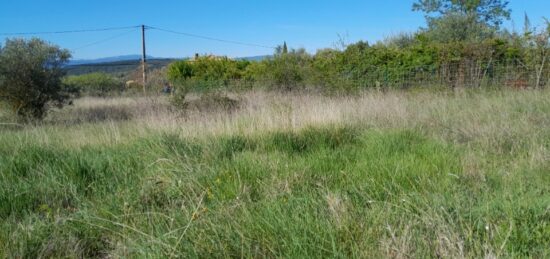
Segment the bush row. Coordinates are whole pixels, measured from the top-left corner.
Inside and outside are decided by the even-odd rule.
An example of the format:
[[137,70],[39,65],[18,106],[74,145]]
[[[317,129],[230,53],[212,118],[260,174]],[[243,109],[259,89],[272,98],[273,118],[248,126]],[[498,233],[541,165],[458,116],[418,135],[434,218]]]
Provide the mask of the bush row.
[[220,58],[202,57],[194,60],[173,62],[168,69],[168,76],[170,80],[187,89],[204,90],[220,88],[242,89],[260,87],[276,90],[289,90],[313,88],[329,91],[350,91],[372,87],[400,87],[437,85],[454,87],[459,86],[504,85],[510,82],[520,80],[534,87],[542,87],[548,83],[549,66],[542,67],[536,56],[531,55],[536,47],[529,47],[524,40],[510,36],[493,37],[477,42],[442,43],[433,41],[420,33],[416,35],[402,35],[373,45],[362,41],[347,46],[343,49],[323,49],[312,55],[302,49],[294,50],[284,53],[278,53],[264,60],[255,62],[235,60],[224,57]]

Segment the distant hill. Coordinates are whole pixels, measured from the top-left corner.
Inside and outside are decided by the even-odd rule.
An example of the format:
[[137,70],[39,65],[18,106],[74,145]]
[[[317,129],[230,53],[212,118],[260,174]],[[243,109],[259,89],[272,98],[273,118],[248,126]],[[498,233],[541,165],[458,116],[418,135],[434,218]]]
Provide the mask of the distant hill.
[[262,55],[260,56],[255,56],[247,57],[237,58],[235,59],[240,60],[257,61],[261,61],[267,59],[271,57],[271,55]]
[[[117,56],[109,57],[94,59],[83,59],[73,60],[69,61],[68,65],[70,66],[88,64],[93,64],[106,63],[113,62],[126,61],[139,60],[141,59],[141,55],[120,55],[122,56]],[[147,56],[147,59],[157,59],[151,56]]]
[[[108,57],[95,59],[83,59],[71,60],[68,62],[68,66],[95,64],[107,63],[123,61],[130,61],[141,60],[141,55],[136,54],[134,55],[125,55]],[[235,59],[240,60],[259,61],[272,57],[269,55],[261,55],[259,56],[255,56],[235,58]],[[147,56],[147,60],[162,60],[171,59],[175,60],[177,58],[159,58],[151,56]]]
[[[66,66],[65,69],[68,75],[79,75],[99,72],[106,73],[114,75],[118,77],[122,77],[126,76],[131,73],[138,71],[141,63],[141,59],[134,59],[132,60],[124,60],[107,62],[93,63],[86,63],[82,64],[70,65]],[[174,61],[177,59],[155,59],[153,58],[148,60],[147,59],[148,69],[152,70],[162,68]]]
[[[89,59],[71,60],[65,68],[68,75],[79,75],[100,72],[114,75],[118,77],[124,77],[131,73],[138,71],[141,61],[141,55],[125,55],[121,56],[117,56],[95,59]],[[181,60],[183,59],[169,58],[156,58],[148,55],[147,59],[148,69],[152,70],[162,68],[174,61]],[[261,61],[270,57],[268,54],[263,56],[256,56],[236,58],[238,60]]]

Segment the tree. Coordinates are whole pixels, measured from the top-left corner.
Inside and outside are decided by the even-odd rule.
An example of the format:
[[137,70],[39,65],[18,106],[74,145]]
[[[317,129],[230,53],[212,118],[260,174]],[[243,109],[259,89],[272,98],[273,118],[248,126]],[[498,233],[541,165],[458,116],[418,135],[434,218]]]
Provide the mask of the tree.
[[289,51],[288,48],[286,41],[282,44],[284,45],[277,45],[275,48],[274,55],[276,56],[281,55],[288,54]]
[[58,106],[62,106],[69,96],[64,93],[61,80],[64,75],[63,67],[71,56],[68,50],[62,49],[39,39],[34,38],[30,40],[20,39],[10,39],[6,40],[5,46],[0,49],[0,98],[12,106],[16,114],[22,117],[28,118],[41,119],[45,114],[49,105],[53,104]]
[[511,10],[508,7],[508,1],[498,0],[418,0],[413,6],[413,11],[421,11],[425,13],[428,19],[434,19],[434,17],[429,15],[435,14],[439,14],[440,17],[452,14],[457,14],[474,17],[479,22],[496,27],[497,28],[502,24],[504,19],[510,19]]
[[425,13],[428,25],[428,29],[424,31],[430,39],[437,42],[448,43],[459,41],[468,41],[479,42],[493,36],[505,19],[509,19],[511,11],[508,7],[508,2],[501,0],[418,0],[413,6],[413,11],[420,11]]
[[481,42],[494,36],[495,34],[495,29],[483,23],[477,22],[475,16],[453,13],[451,13],[436,19],[428,19],[428,29],[424,31],[425,35],[431,40],[435,42],[446,43],[464,42],[477,43]]

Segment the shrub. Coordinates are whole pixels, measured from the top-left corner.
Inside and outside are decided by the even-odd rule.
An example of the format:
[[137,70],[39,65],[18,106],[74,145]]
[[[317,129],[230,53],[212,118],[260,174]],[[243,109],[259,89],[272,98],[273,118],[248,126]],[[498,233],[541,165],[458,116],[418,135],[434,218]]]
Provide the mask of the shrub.
[[69,59],[70,55],[69,51],[35,38],[30,40],[20,39],[7,39],[4,47],[0,49],[0,98],[11,106],[15,112],[20,117],[30,119],[39,119],[43,118],[48,109],[49,104],[62,106],[69,97],[64,91],[61,81],[64,74],[63,67]]
[[263,61],[266,66],[265,74],[261,75],[260,79],[268,83],[270,88],[280,90],[290,90],[298,88],[304,88],[307,84],[307,79],[310,72],[311,56],[306,53],[304,49],[297,50],[291,50],[289,53],[276,55],[271,59]]
[[184,60],[182,61],[177,61],[172,63],[168,66],[168,70],[167,74],[168,78],[172,81],[191,78],[194,74],[193,69],[193,67],[190,62]]
[[117,93],[120,93],[124,88],[122,81],[110,75],[103,73],[92,73],[76,76],[71,76],[64,78],[63,82],[66,86],[70,88],[77,89],[81,92],[87,95],[96,96],[106,96]]
[[178,81],[180,84],[183,80],[187,86],[195,90],[204,91],[225,88],[244,78],[246,68],[250,65],[250,61],[240,60],[233,60],[226,57],[203,56],[192,60],[177,61],[169,65],[167,73],[169,80],[173,82]]
[[185,97],[188,92],[192,90],[204,92],[208,95],[208,92],[214,92],[220,89],[235,86],[241,88],[243,84],[238,83],[245,78],[245,72],[250,63],[249,61],[238,60],[234,60],[224,57],[203,56],[192,60],[177,61],[169,65],[167,72],[167,77],[175,87],[175,91],[171,99],[171,103],[178,108],[187,108],[188,104]]
[[189,91],[189,82],[185,80],[173,80],[174,90],[174,91],[170,99],[171,104],[177,108],[180,109],[185,109],[187,106],[186,97]]
[[[487,6],[487,2],[472,2],[467,5],[468,13],[459,13],[455,11],[466,7],[462,1],[418,1],[415,9],[423,11],[434,8],[429,14],[442,12],[441,17],[435,16],[428,19],[428,28],[411,33],[403,33],[373,44],[362,41],[353,44],[343,45],[342,49],[324,49],[311,56],[304,50],[289,50],[283,46],[277,47],[274,55],[261,61],[237,61],[226,58],[204,57],[191,61],[182,61],[171,64],[168,75],[172,79],[185,80],[190,90],[210,90],[224,88],[239,89],[255,87],[286,91],[313,87],[326,93],[353,93],[365,88],[391,88],[440,87],[499,87],[519,82],[523,85],[539,88],[549,84],[550,66],[547,66],[549,49],[548,41],[549,29],[544,30],[531,28],[527,25],[523,36],[516,33],[510,33],[499,29],[499,21],[507,16],[506,4],[501,1],[495,1],[495,5]],[[446,13],[445,8],[452,8],[453,12]],[[481,9],[473,8],[479,5]]]
[[167,69],[168,68],[164,67],[163,68],[151,70],[148,74],[147,83],[147,89],[150,89],[157,93],[162,91],[164,86],[168,83],[167,74]]

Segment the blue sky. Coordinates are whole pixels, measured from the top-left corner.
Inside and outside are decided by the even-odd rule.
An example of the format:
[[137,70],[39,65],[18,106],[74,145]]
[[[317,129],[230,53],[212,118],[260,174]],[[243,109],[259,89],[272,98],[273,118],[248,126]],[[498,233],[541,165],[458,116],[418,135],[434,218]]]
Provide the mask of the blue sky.
[[[157,1],[133,0],[73,0],[69,1],[53,0],[3,0],[0,4],[0,33],[19,32],[51,31],[130,26],[144,24],[172,30],[231,40],[272,46],[287,41],[290,47],[303,47],[312,52],[320,48],[331,47],[338,41],[340,35],[349,42],[364,40],[372,42],[400,32],[412,31],[425,24],[423,15],[411,11],[412,0],[331,0],[279,0],[275,1],[259,0],[202,0],[198,1],[170,0]],[[73,50],[74,59],[95,58],[140,53],[140,32],[136,29],[124,31],[115,31],[52,35],[40,35],[40,37],[66,48]],[[187,37],[149,29],[147,33],[147,42],[148,54],[157,57],[181,57],[190,56],[194,53],[208,53],[238,57],[269,54],[273,51],[268,49],[228,44]],[[516,28],[522,29],[524,11],[528,13],[533,24],[541,24],[543,16],[550,17],[550,0],[510,0]],[[119,35],[119,37],[102,43],[84,47],[89,44]],[[513,24],[509,21],[505,26],[512,28]]]

